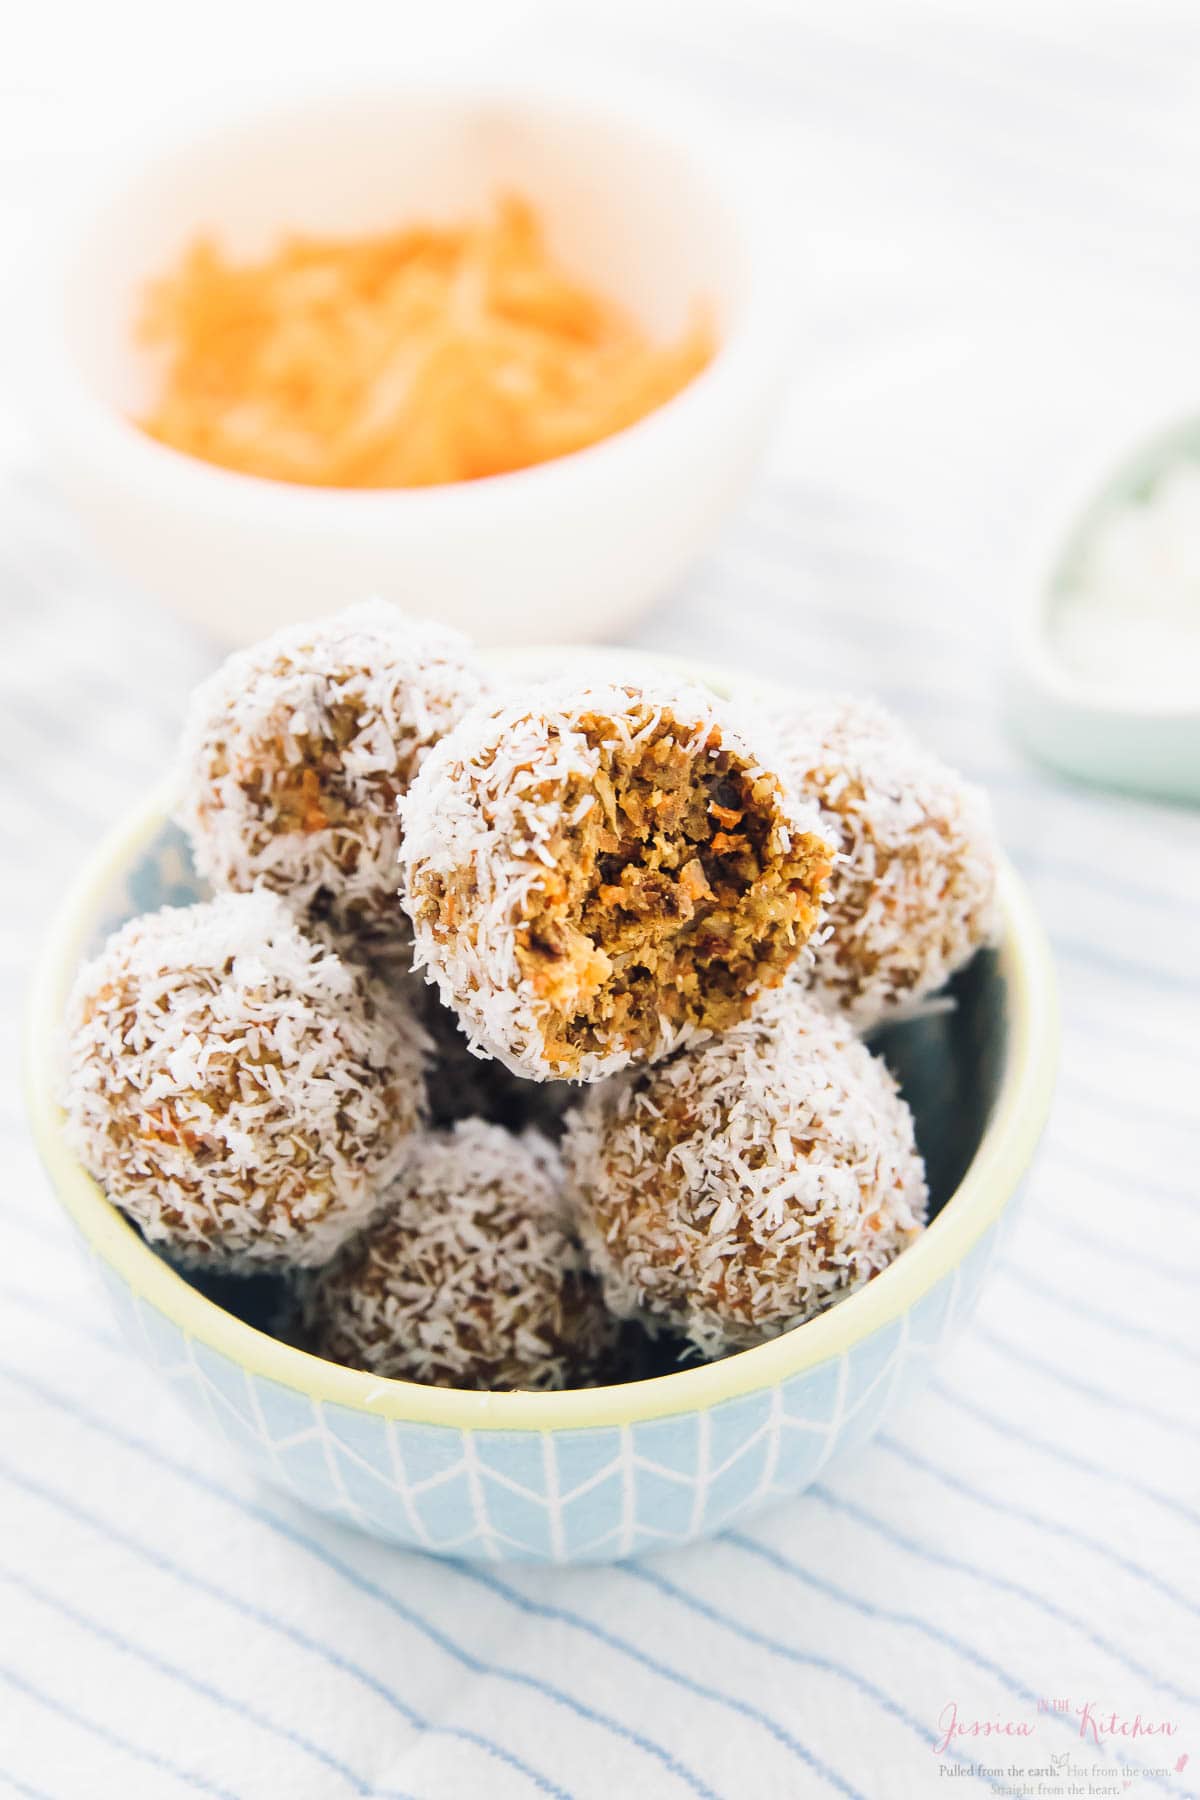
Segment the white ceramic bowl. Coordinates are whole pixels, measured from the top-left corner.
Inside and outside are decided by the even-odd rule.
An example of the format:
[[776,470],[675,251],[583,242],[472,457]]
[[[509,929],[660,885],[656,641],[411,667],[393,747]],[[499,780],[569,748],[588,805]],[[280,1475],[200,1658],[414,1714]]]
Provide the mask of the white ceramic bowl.
[[1097,456],[1054,510],[1035,548],[1032,565],[1023,572],[1013,611],[1013,650],[1009,683],[1009,710],[1015,729],[1039,757],[1070,775],[1111,788],[1193,803],[1200,801],[1200,694],[1183,700],[1174,684],[1164,684],[1164,692],[1123,700],[1067,667],[1056,642],[1055,611],[1078,566],[1085,547],[1108,515],[1145,498],[1166,471],[1182,462],[1200,462],[1200,419],[1192,417],[1120,440],[1122,449]]
[[[676,579],[713,537],[750,473],[780,396],[782,310],[754,206],[734,196],[722,159],[659,109],[632,111],[572,94],[464,85],[344,91],[183,129],[103,176],[49,258],[30,323],[28,409],[60,482],[124,573],[231,642],[254,639],[279,622],[327,610],[349,594],[377,591],[497,644],[592,638],[612,633]],[[545,219],[552,248],[574,270],[624,303],[657,335],[680,331],[698,297],[712,306],[721,346],[712,364],[683,393],[634,426],[597,446],[524,472],[436,489],[358,492],[310,489],[231,473],[156,445],[128,421],[148,397],[153,370],[131,334],[143,281],[169,266],[199,230],[214,232],[237,254],[263,252],[288,228],[355,234],[413,219],[476,214],[504,189],[528,195]]]

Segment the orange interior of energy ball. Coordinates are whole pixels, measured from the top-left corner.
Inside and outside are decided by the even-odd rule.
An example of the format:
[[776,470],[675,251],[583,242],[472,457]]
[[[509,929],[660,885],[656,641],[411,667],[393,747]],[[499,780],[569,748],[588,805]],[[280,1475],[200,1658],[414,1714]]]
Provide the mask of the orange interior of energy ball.
[[786,831],[778,782],[724,746],[715,727],[697,748],[688,730],[667,717],[631,742],[603,716],[587,715],[577,725],[601,758],[590,791],[580,779],[565,796],[557,840],[548,847],[555,866],[528,898],[517,946],[522,972],[543,1007],[544,1054],[551,1066],[569,1072],[581,1053],[618,1046],[635,1050],[655,1047],[666,1024],[722,1030],[747,1015],[754,988],[777,986],[815,924],[818,898],[829,869],[825,845],[814,836]]

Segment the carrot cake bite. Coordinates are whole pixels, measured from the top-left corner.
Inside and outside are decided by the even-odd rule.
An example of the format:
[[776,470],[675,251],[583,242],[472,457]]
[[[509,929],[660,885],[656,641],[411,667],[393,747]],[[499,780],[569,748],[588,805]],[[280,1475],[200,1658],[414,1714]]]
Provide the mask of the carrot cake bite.
[[236,653],[197,691],[184,737],[181,821],[190,836],[197,870],[218,889],[272,888],[299,910],[368,936],[395,932],[401,920],[395,896],[401,830],[396,806],[432,747],[482,695],[485,685],[466,640],[453,631],[408,619],[397,607],[371,600],[320,621],[289,626],[252,648]]
[[139,917],[127,923],[79,973],[67,1010],[66,1106],[70,1138],[83,1164],[149,1239],[183,1263],[247,1271],[266,1265],[312,1266],[324,1262],[368,1219],[405,1155],[425,1109],[421,1033],[395,1008],[386,1015],[375,1006],[360,972],[308,939],[280,899],[262,890]]
[[321,1355],[351,1367],[435,1385],[477,1389],[548,1389],[585,1385],[611,1362],[620,1329],[603,1307],[598,1285],[588,1270],[564,1200],[562,1167],[555,1148],[532,1132],[518,1136],[479,1120],[469,1120],[449,1132],[424,1134],[378,1216],[308,1287],[305,1310],[310,1338]]
[[815,928],[830,852],[816,825],[758,756],[721,702],[700,687],[611,684],[544,687],[494,706],[477,708],[431,752],[402,805],[405,901],[415,932],[417,966],[426,966],[473,1041],[520,1075],[593,1081],[633,1061],[655,1059],[698,1032],[723,1030],[750,1014],[762,993],[780,982]]
[[928,1204],[923,1164],[915,1145],[912,1118],[889,1072],[845,1024],[812,1005],[794,978],[767,999],[755,1016],[648,1069],[630,1070],[591,1090],[568,1124],[563,1153],[586,1247],[613,1313],[679,1332],[707,1358],[756,1344],[806,1320],[877,1274],[920,1233]]
[[827,1009],[845,1012],[860,1030],[868,1030],[934,992],[996,932],[997,851],[987,798],[922,746],[898,720],[869,700],[800,699],[780,716],[782,772],[798,792],[818,806],[823,830],[838,849],[826,892],[822,929],[813,937],[810,990]]

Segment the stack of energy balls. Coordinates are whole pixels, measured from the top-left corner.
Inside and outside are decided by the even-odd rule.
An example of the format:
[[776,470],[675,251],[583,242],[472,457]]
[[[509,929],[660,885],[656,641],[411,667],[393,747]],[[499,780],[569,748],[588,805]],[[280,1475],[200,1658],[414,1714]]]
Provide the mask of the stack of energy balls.
[[517,687],[487,675],[462,638],[372,601],[237,654],[197,693],[184,741],[180,816],[213,899],[130,921],[80,973],[69,1005],[66,1106],[78,1155],[149,1240],[186,1268],[288,1272],[309,1349],[376,1374],[473,1389],[558,1388],[630,1377],[630,1337],[657,1336],[707,1359],[766,1340],[819,1312],[882,1270],[923,1228],[928,1194],[909,1109],[860,1034],[933,994],[993,934],[996,860],[985,803],[877,707],[818,698],[743,722],[707,689],[659,676],[612,681],[564,675]]

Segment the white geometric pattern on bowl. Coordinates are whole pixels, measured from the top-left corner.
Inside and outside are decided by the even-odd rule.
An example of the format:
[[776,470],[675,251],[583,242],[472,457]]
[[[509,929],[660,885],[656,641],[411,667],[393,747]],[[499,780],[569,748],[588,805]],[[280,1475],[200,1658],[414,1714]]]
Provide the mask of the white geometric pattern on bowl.
[[620,1558],[706,1536],[809,1486],[838,1454],[865,1441],[889,1413],[910,1397],[972,1307],[1011,1207],[966,1258],[897,1321],[839,1356],[771,1387],[677,1416],[603,1427],[544,1431],[471,1430],[383,1419],[296,1391],[248,1370],[183,1331],[96,1259],[119,1321],[137,1352],[150,1361],[197,1419],[223,1437],[270,1483],[317,1510],[392,1543],[466,1558],[566,1562]]

